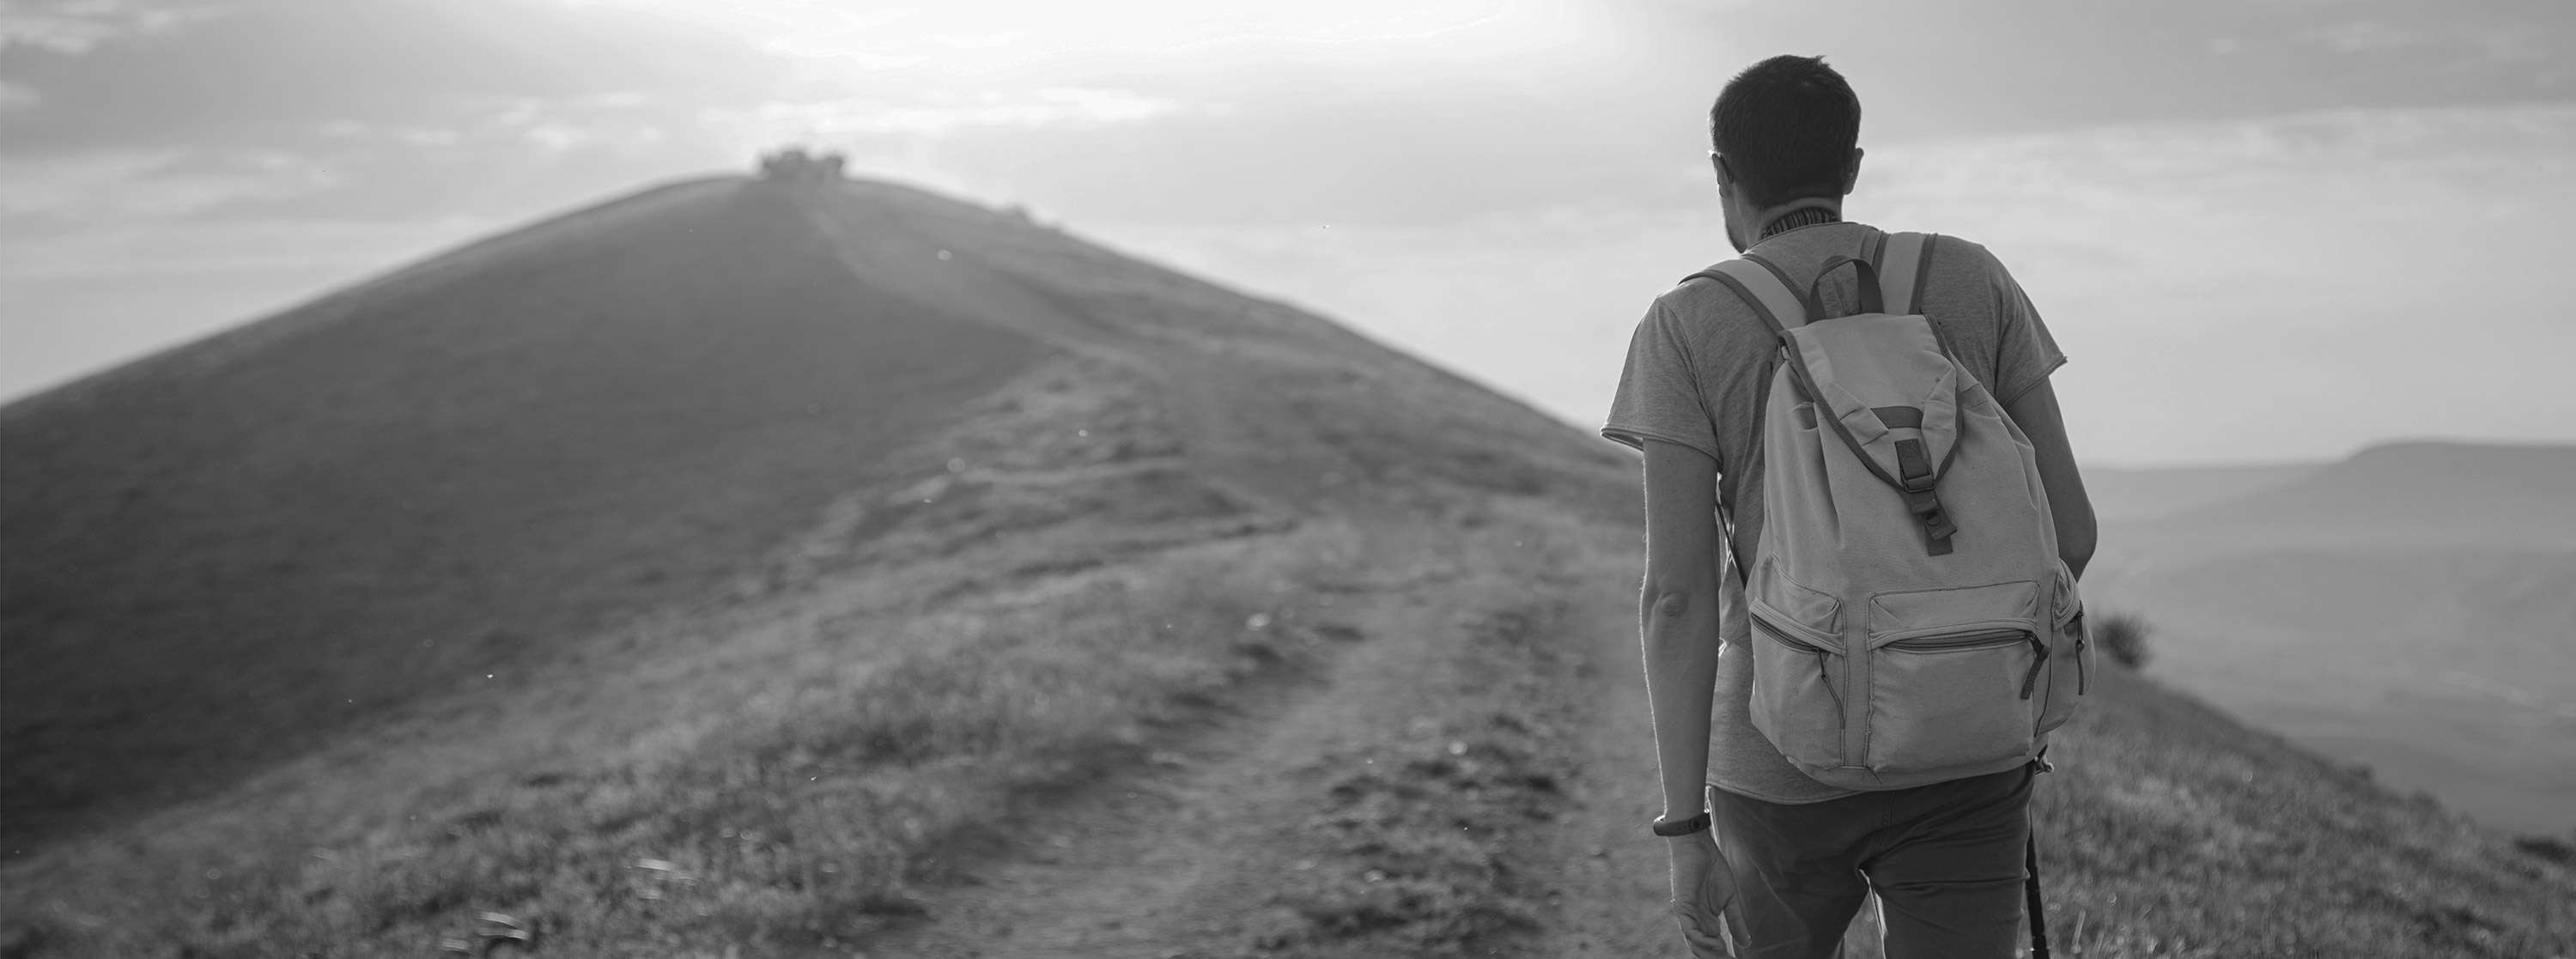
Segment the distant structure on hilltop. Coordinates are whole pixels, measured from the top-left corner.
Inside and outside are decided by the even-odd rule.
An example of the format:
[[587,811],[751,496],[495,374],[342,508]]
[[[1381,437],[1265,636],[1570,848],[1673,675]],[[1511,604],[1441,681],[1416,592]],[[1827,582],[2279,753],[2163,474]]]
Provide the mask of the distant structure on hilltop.
[[759,172],[762,179],[767,181],[800,183],[837,182],[844,179],[845,155],[838,153],[809,154],[803,147],[790,147],[760,155]]

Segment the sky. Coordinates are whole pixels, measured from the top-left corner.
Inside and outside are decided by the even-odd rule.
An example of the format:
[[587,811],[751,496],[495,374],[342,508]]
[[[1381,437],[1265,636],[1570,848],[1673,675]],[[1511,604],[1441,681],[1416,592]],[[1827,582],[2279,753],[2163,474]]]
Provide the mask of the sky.
[[1324,313],[1588,429],[1600,423],[1629,333],[1649,302],[1681,276],[1730,254],[1705,156],[1707,104],[1735,71],[1773,53],[1820,54],[1848,76],[1864,104],[1864,163],[1850,218],[1975,239],[2013,268],[2072,361],[2054,378],[2081,457],[2122,466],[2319,459],[2398,437],[2576,442],[2576,400],[2563,360],[2576,354],[2576,273],[2561,258],[2576,211],[2576,6],[2557,2],[1804,0],[1306,0],[1294,4],[1175,0],[942,0],[937,3],[710,0],[0,0],[0,402],[265,314],[455,244],[671,178],[749,170],[758,151],[794,143],[847,153],[853,171],[1030,211],[1111,246]]

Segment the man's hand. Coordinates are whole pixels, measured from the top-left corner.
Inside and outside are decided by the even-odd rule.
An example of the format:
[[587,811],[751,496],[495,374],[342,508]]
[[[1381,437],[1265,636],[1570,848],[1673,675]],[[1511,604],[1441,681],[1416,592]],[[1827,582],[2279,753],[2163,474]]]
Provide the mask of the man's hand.
[[1736,955],[1728,926],[1723,917],[1723,909],[1732,902],[1736,891],[1731,871],[1715,843],[1714,830],[1703,830],[1691,835],[1667,838],[1671,861],[1672,910],[1694,959],[1729,959]]

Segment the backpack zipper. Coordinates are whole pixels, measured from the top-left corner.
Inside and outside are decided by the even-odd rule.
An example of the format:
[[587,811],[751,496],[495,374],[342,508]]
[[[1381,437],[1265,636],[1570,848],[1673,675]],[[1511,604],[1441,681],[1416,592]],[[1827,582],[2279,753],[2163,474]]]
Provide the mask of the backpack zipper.
[[2078,696],[2086,695],[2089,687],[2089,656],[2085,655],[2089,646],[2089,635],[2084,628],[2084,612],[2080,608],[2070,620],[2070,626],[2077,632],[2077,662],[2079,677]]
[[2033,697],[2038,679],[2048,660],[2048,649],[2035,632],[2021,629],[1990,629],[1947,635],[1908,638],[1887,643],[1886,647],[1921,653],[1946,653],[2007,646],[2026,643],[2034,650],[2034,661],[2026,676],[2020,692],[2020,698],[2029,699]]
[[1888,642],[1886,646],[1926,652],[1945,652],[2016,644],[2030,641],[2031,633],[2027,630],[2006,628],[1982,630],[1965,633],[1909,638]]
[[1753,622],[1762,631],[1768,634],[1775,640],[1801,653],[1814,656],[1819,670],[1819,682],[1835,702],[1838,727],[1847,727],[1848,723],[1842,698],[1831,682],[1829,661],[1832,651],[1796,638],[1783,629],[1755,616]]

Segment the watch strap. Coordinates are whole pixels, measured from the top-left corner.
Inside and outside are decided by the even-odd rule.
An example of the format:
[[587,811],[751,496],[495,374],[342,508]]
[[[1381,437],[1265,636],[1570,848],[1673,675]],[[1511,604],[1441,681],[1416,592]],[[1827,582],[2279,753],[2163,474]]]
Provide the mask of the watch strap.
[[1680,821],[1668,822],[1659,819],[1650,824],[1650,829],[1655,835],[1665,837],[1676,837],[1694,834],[1710,828],[1712,821],[1711,815],[1704,811],[1694,817]]

